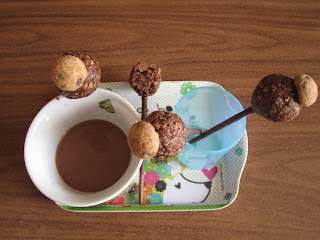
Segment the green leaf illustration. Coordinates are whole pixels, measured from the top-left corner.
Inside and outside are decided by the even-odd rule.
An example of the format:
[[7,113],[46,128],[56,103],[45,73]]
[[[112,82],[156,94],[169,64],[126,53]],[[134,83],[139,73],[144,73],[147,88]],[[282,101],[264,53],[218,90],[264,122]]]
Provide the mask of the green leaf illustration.
[[104,100],[100,102],[99,101],[99,106],[101,109],[105,109],[107,111],[111,113],[115,113],[115,112],[110,99],[105,99],[107,100]]

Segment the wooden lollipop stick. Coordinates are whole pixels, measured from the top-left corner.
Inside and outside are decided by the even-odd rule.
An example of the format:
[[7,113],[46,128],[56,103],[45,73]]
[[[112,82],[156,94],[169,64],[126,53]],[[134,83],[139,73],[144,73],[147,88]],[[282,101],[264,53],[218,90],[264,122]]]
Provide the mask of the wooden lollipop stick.
[[145,120],[145,119],[147,116],[147,100],[148,96],[144,94],[142,96],[142,113],[141,120]]
[[221,123],[200,134],[200,135],[194,138],[189,141],[190,144],[196,143],[196,142],[201,140],[210,135],[235,122],[250,114],[254,113],[254,112],[251,107],[250,107],[235,115]]
[[144,180],[144,159],[140,168],[139,186],[139,203],[140,205],[143,204],[143,196]]
[[[144,159],[140,168],[139,185],[139,203],[142,204],[143,204],[143,197],[144,179]],[[143,94],[142,97],[142,114],[141,119],[144,120],[147,116],[147,95]]]

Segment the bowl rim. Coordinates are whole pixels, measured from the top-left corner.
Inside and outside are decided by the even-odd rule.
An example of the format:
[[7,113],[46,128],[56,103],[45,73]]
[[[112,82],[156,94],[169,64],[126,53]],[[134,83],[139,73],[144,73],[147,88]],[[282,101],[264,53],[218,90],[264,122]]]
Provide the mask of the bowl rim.
[[[69,99],[61,95],[55,97],[46,104],[41,108],[33,119],[30,125],[26,134],[24,146],[24,160],[26,169],[31,180],[40,192],[48,198],[57,203],[69,206],[78,207],[87,207],[92,206],[108,201],[115,197],[127,188],[133,180],[138,173],[142,163],[144,160],[137,157],[131,153],[131,159],[127,169],[119,180],[109,187],[103,190],[96,192],[81,192],[74,189],[70,187],[66,184],[69,188],[63,188],[68,191],[70,190],[79,193],[84,196],[90,196],[96,195],[99,197],[91,198],[79,199],[79,201],[65,199],[63,200],[57,196],[50,192],[39,184],[39,180],[37,180],[37,176],[36,172],[33,168],[32,163],[32,157],[30,154],[31,142],[33,135],[33,131],[37,126],[46,110],[51,107],[62,102],[62,101],[57,102],[57,98],[58,100],[64,99],[71,102],[79,100],[83,101],[90,100],[90,96],[93,98],[96,94],[104,94],[109,97],[124,104],[126,108],[130,111],[130,115],[134,117],[135,121],[139,121],[140,117],[132,105],[124,98],[118,94],[111,91],[105,89],[97,88],[95,92],[85,98],[73,99]],[[104,197],[100,196],[102,192],[106,191],[121,180],[125,179],[125,183],[121,185],[121,187]],[[60,179],[64,182],[60,175],[59,174]]]

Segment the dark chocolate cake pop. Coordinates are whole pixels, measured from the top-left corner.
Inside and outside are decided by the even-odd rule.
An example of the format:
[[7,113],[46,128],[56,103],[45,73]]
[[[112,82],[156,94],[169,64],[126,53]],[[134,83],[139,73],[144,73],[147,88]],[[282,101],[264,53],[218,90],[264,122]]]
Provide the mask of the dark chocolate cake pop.
[[134,90],[136,92],[141,96],[143,95],[150,96],[156,93],[160,85],[162,79],[161,70],[161,69],[154,64],[148,65],[149,64],[142,62],[140,62],[136,65],[135,65],[131,72],[129,82],[131,86]]
[[157,154],[152,158],[160,160],[168,159],[174,157],[181,152],[185,145],[186,144],[187,134],[185,125],[182,120],[179,116],[173,113],[162,111],[155,111],[147,116],[146,121],[150,123],[154,126],[156,132],[159,134],[160,144]]
[[297,90],[294,84],[294,79],[280,74],[273,74],[265,77],[260,81],[253,93],[251,100],[251,107],[257,114],[275,122],[287,122],[295,118],[299,113],[301,109],[301,105],[299,101],[298,94]]

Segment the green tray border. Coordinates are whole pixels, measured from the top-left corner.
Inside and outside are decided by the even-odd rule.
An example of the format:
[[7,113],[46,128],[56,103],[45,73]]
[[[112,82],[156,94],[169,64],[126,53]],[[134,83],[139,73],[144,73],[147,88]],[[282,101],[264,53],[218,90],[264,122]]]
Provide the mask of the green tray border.
[[168,211],[189,211],[210,210],[221,209],[231,204],[231,201],[230,203],[217,205],[180,205],[164,206],[136,205],[132,205],[124,206],[126,205],[116,206],[95,206],[83,208],[81,207],[71,207],[63,205],[58,204],[62,209],[74,212],[152,212],[157,211],[161,212]]

